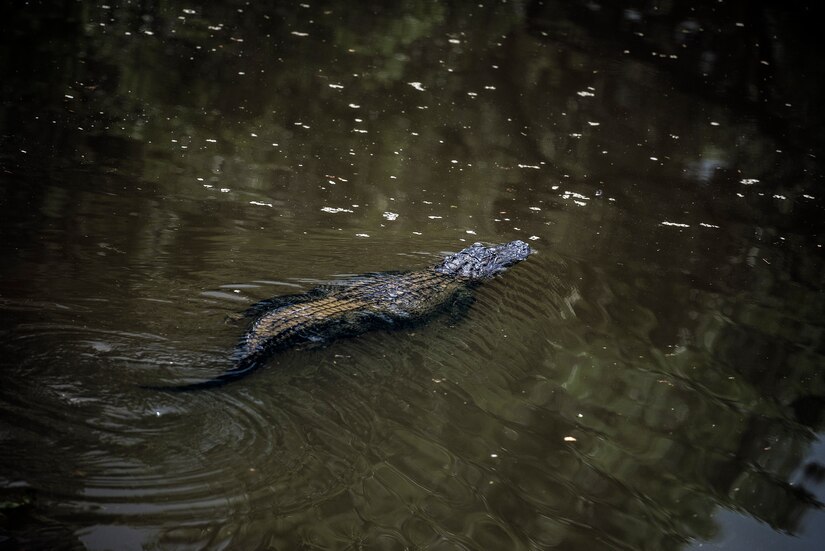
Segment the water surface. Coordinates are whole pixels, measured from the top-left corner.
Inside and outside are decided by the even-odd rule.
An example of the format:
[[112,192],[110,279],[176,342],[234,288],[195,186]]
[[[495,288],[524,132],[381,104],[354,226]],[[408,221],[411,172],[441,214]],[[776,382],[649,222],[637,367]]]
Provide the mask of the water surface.
[[[825,428],[821,66],[815,16],[803,6],[627,2],[622,8],[590,2],[403,3],[393,7],[326,2],[275,8],[230,1],[216,7],[167,2],[157,6],[79,2],[59,8],[12,8],[1,44],[0,221],[0,546],[84,548],[393,549],[816,549],[823,536]],[[369,271],[419,269],[475,241],[527,240],[536,253],[480,290],[467,316],[280,354],[262,371],[219,390],[179,395],[146,391],[138,385],[209,377],[226,369],[243,326],[226,319],[253,302]]]

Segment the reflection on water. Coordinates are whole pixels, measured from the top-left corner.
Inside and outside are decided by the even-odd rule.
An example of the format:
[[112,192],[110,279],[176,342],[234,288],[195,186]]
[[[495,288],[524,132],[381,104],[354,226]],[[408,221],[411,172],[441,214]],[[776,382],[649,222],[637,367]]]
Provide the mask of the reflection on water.
[[[696,549],[815,548],[822,537],[825,399],[822,275],[821,119],[814,34],[804,10],[729,2],[710,7],[632,2],[620,9],[596,3],[533,2],[459,8],[428,2],[352,10],[335,1],[277,9],[230,2],[218,7],[71,4],[61,10],[17,10],[2,43],[7,54],[0,111],[0,235],[4,249],[0,286],[0,547],[237,548]],[[226,318],[254,301],[362,272],[421,268],[475,240],[498,242],[527,239],[538,253],[480,289],[468,316],[395,332],[381,332],[278,355],[266,369],[217,391],[172,395],[141,390],[140,383],[208,377],[225,370],[242,328]]]

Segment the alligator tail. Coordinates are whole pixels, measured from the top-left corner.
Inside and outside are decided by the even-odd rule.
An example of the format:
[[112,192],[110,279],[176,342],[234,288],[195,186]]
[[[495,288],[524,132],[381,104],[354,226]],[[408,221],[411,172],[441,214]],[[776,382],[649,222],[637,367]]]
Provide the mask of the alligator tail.
[[240,359],[233,368],[211,379],[204,380],[180,385],[139,385],[140,388],[148,390],[177,393],[218,388],[244,377],[256,370],[265,365],[266,358],[258,354],[251,354]]

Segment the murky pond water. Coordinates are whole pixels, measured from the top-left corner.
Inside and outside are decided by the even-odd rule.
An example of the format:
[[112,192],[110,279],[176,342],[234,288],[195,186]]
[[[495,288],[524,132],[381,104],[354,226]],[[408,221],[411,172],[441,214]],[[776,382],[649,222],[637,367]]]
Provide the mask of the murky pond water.
[[[276,8],[239,1],[212,5],[69,2],[61,8],[12,8],[1,44],[0,185],[0,548],[177,549],[817,549],[825,534],[825,295],[823,291],[823,82],[815,14],[806,9],[737,2],[627,2],[620,8],[595,2],[481,2],[460,7],[431,2],[353,6],[333,1]],[[147,385],[211,377],[225,370],[244,326],[226,319],[256,301],[370,271],[420,269],[475,241],[496,242],[528,240],[536,254],[479,289],[467,315],[281,353],[264,369],[220,389],[176,394],[146,390]]]

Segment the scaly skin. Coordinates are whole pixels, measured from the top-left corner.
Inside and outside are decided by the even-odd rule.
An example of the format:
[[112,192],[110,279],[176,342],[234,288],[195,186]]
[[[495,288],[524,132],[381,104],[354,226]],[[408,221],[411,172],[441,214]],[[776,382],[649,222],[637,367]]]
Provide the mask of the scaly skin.
[[339,337],[357,335],[375,328],[390,328],[423,322],[450,307],[470,300],[472,288],[484,280],[492,278],[510,266],[527,258],[531,251],[525,242],[514,241],[503,245],[486,247],[478,243],[446,258],[436,266],[419,271],[369,274],[343,284],[317,288],[305,294],[273,298],[254,305],[245,313],[250,316],[257,316],[236,349],[237,362],[234,367],[213,379],[179,386],[155,386],[145,387],[158,390],[185,391],[220,386],[242,377],[264,365],[269,357],[277,351],[308,342],[327,342]]
[[453,294],[465,286],[467,282],[429,270],[425,270],[387,276],[379,275],[368,277],[349,286],[330,291],[328,296],[307,302],[284,306],[267,312],[256,319],[241,345],[247,354],[265,346],[270,346],[302,339],[315,340],[329,340],[339,333],[360,332],[357,327],[371,317],[388,322],[392,321],[403,322],[425,317],[450,300]]

